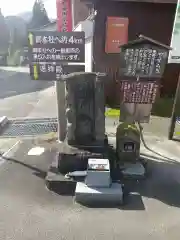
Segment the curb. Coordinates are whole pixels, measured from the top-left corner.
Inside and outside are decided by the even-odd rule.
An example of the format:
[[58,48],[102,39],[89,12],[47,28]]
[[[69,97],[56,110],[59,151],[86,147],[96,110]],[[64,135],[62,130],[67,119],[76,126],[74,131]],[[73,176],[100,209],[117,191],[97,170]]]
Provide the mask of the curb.
[[7,117],[5,116],[1,117],[0,118],[0,131],[7,125],[9,121]]

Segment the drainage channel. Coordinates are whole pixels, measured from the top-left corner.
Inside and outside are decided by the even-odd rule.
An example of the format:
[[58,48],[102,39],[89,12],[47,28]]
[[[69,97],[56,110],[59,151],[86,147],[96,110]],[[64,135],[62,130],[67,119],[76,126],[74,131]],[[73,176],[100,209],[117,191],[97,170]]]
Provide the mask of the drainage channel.
[[43,118],[39,119],[34,119],[14,120],[10,120],[8,123],[1,132],[0,135],[1,138],[16,137],[28,137],[40,135],[43,135],[54,132],[55,133],[57,132],[58,126],[57,119],[55,118]]

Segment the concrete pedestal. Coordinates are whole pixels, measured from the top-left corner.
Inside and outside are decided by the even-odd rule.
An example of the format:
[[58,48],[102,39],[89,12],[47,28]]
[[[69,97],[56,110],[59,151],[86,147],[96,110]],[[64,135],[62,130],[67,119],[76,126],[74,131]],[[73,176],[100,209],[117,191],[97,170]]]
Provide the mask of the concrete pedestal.
[[118,183],[114,183],[108,188],[98,188],[88,187],[85,183],[79,182],[78,181],[76,185],[75,196],[75,201],[82,204],[87,205],[105,204],[116,205],[121,205],[123,202],[123,192],[122,185]]
[[60,173],[58,169],[58,158],[54,159],[47,173],[45,180],[46,186],[49,190],[57,193],[61,195],[63,195],[74,196],[76,185],[76,181],[72,179],[66,179],[63,174]]
[[[66,143],[60,143],[58,147],[58,151],[59,153],[57,155],[58,169],[60,173],[65,174],[76,171],[86,171],[87,169],[88,159],[91,158],[103,158],[103,152],[103,151],[90,151],[85,149],[74,147],[71,146]],[[102,152],[102,153],[98,153],[101,152]]]

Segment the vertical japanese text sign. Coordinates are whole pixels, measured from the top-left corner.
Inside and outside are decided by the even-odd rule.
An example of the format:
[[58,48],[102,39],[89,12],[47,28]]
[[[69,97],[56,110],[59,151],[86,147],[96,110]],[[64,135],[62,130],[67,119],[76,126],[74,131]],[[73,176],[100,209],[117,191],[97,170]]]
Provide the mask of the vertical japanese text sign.
[[72,11],[71,0],[56,0],[57,14],[57,30],[60,32],[71,32],[72,30]]

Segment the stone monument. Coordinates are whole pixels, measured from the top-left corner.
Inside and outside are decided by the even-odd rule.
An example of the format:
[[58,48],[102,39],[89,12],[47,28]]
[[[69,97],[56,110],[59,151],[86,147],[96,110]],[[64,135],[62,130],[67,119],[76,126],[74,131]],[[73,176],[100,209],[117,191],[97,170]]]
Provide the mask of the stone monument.
[[103,78],[101,74],[95,73],[91,73],[79,72],[66,75],[63,79],[65,82],[65,97],[67,126],[66,133],[66,138],[64,143],[60,143],[61,145],[59,154],[58,167],[60,172],[64,174],[71,171],[79,171],[86,170],[88,161],[88,158],[103,158],[105,150],[105,114],[104,87]]
[[104,93],[104,85],[101,76],[95,73],[74,73],[69,75],[65,78],[66,84],[66,106],[67,128],[67,136],[66,140],[69,145],[79,146],[100,146],[104,145],[105,135],[105,118],[104,114],[105,110]]

